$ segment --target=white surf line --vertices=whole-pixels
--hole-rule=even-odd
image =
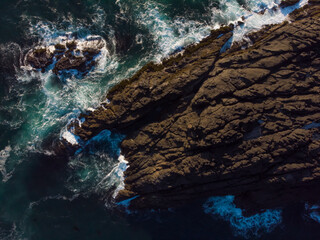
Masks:
[[[106,182],[108,182],[112,184],[116,184],[117,186],[112,196],[114,197],[115,199],[120,190],[123,190],[125,185],[124,182],[124,173],[129,166],[128,165],[128,161],[126,161],[124,156],[120,154],[118,158],[118,162],[112,170],[98,183],[98,185],[102,185]]]
[[[289,20],[289,14],[295,10],[304,6],[308,3],[308,0],[301,0],[296,4],[292,6],[284,7],[286,8],[279,7],[276,9],[266,9],[263,14],[255,12],[251,12],[243,16],[244,18],[243,24],[237,25],[233,31],[232,43],[242,41],[244,40],[250,42],[250,40],[245,36],[249,33],[260,30],[264,26],[272,24],[278,24],[284,22],[285,20]]]

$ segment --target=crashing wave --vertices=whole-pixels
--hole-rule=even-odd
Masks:
[[[120,154],[118,158],[118,162],[110,172],[100,181],[98,185],[102,186],[106,185],[106,182],[109,185],[115,184],[116,188],[113,193],[113,198],[115,198],[119,192],[120,190],[124,189],[124,173],[125,171],[128,167],[128,163],[125,159],[123,155]]]
[[[269,5],[262,11],[249,11],[245,12],[241,18],[241,24],[237,25],[233,31],[233,35],[232,42],[237,42],[244,41],[251,42],[247,35],[252,32],[257,31],[264,26],[272,24],[278,24],[288,19],[288,15],[296,9],[300,8],[307,4],[309,0],[302,0],[294,5],[286,7],[277,7],[280,6],[274,3]]]
[[[109,197],[115,198],[117,194],[124,186],[124,172],[128,166],[124,156],[120,154],[119,144],[123,140],[124,136],[107,130],[105,130],[87,142],[80,142],[79,149],[75,156],[70,159],[69,166],[74,172],[74,178],[70,180],[69,185],[73,192],[90,193],[94,192],[105,198],[111,199]],[[61,135],[62,137],[64,132],[63,131]]]

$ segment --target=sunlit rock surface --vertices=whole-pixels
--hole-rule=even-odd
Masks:
[[[280,206],[289,201],[318,198],[319,194],[314,189],[319,188],[320,176],[320,100],[319,96],[320,90],[320,10],[319,1],[311,0],[307,6],[292,13],[289,20],[277,25],[269,25],[258,32],[248,35],[249,43],[234,43],[230,50],[220,51],[233,35],[232,27],[226,27],[214,32],[200,43],[185,49],[184,53],[163,61],[162,65],[152,64],[147,65],[134,76],[111,89],[107,97],[109,101],[88,115],[81,115],[85,120],[81,126],[74,124],[74,134],[86,141],[105,129],[120,131],[128,135],[120,147],[130,167],[125,171],[125,188],[118,193],[118,201],[140,196],[132,200],[130,206],[138,208],[151,207],[162,207],[181,203],[187,200],[206,196],[221,195],[236,195],[235,203],[245,208],[264,208]]]

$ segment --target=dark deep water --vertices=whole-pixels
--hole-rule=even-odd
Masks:
[[[182,208],[163,211],[153,210],[129,214],[126,210],[113,203],[112,191],[121,185],[123,162],[118,162],[119,152],[118,145],[123,137],[107,131],[88,144],[83,152],[73,157],[67,162],[56,158],[47,150],[52,141],[63,135],[67,122],[91,108],[97,106],[110,86],[131,75],[144,64],[151,60],[158,61],[183,46],[200,40],[208,34],[211,28],[236,20],[243,15],[251,15],[265,8],[271,9],[277,1],[269,0],[155,0],[151,1],[135,0],[82,0],[0,0],[0,185],[0,239],[28,239],[32,240],[67,239],[212,239],[220,240],[235,239],[320,239],[320,217],[317,205],[309,206],[304,204],[278,209],[267,210],[255,216],[243,217],[240,209],[236,209],[232,203],[233,197],[229,196],[201,201]],[[48,44],[68,32],[75,34],[80,38],[90,35],[100,35],[107,41],[108,53],[101,61],[101,67],[82,79],[69,78],[62,81],[49,72],[45,74],[29,72],[20,67],[23,61],[22,56],[32,47],[39,44]],[[258,17],[252,21],[257,25],[247,25],[253,30],[261,25]],[[271,23],[276,19],[270,18],[261,21]],[[241,38],[242,31],[238,31],[237,39]]]

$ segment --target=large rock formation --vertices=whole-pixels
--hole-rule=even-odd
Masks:
[[[84,39],[79,39],[72,37],[64,37],[56,39],[55,44],[45,45],[38,46],[28,52],[25,57],[24,64],[26,66],[30,66],[34,70],[41,70],[42,73],[48,70],[52,70],[58,76],[69,71],[76,71],[75,74],[85,75],[92,71],[97,64],[97,58],[105,52],[107,51],[106,46],[106,42],[102,37],[98,36],[89,36]]]
[[[126,133],[128,137],[122,142],[121,149],[130,166],[125,173],[125,189],[119,192],[117,199],[122,200],[137,196],[132,202],[133,207],[162,207],[179,204],[183,201],[204,196],[233,194],[237,196],[238,204],[248,207],[243,200],[251,200],[251,206],[266,207],[279,206],[291,200],[319,198],[316,192],[320,185],[320,12],[319,1],[313,0],[305,7],[291,14],[291,22],[266,27],[260,31],[249,35],[253,45],[246,49],[240,49],[244,44],[238,43],[223,54],[220,50],[232,35],[232,28],[226,27],[212,32],[211,36],[204,40],[200,44],[188,47],[184,52],[164,61],[162,65],[148,64],[134,76],[111,89],[107,97],[109,101],[88,115],[83,115],[85,122],[80,125],[74,124],[75,133],[84,140],[88,140],[104,129],[112,129]]]

